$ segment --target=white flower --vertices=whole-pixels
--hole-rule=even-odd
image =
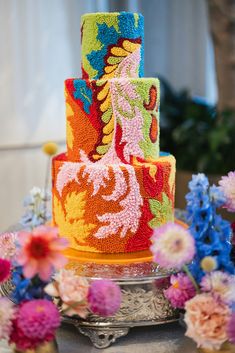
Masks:
[[[184,265],[188,263],[193,259],[195,252],[195,244],[194,239],[187,229],[177,224],[172,223],[168,223],[154,230],[154,234],[151,239],[153,244],[150,248],[154,256],[154,261],[164,268],[168,269],[175,268],[180,269]]]
[[[87,298],[89,285],[88,281],[84,278],[76,275],[73,270],[69,270],[61,269],[54,277],[54,282],[46,286],[45,292],[53,297],[61,298],[62,302],[62,310],[69,316],[78,315],[84,318],[88,315],[88,309]]]

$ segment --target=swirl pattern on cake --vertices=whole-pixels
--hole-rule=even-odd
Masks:
[[[159,153],[159,112],[160,92],[159,81],[154,78],[143,78],[143,18],[141,14],[124,13],[109,13],[87,14],[82,17],[82,79],[66,79],[65,86],[67,136],[67,153],[55,157],[53,161],[53,214],[54,222],[59,228],[60,235],[70,239],[71,248],[85,251],[105,253],[121,253],[145,250],[150,247],[150,239],[154,228],[173,220],[175,180],[175,159],[172,155]]]

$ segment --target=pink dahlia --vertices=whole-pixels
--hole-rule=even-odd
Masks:
[[[1,298],[0,299],[0,340],[2,339],[6,339],[8,340],[10,335],[12,331],[12,323],[14,318],[16,314],[16,308],[14,304],[11,301],[4,297],[3,297]]]
[[[173,307],[178,308],[184,308],[185,304],[189,299],[193,298],[196,294],[196,290],[194,286],[188,276],[183,273],[179,273],[176,275],[172,275],[170,280],[171,284],[169,288],[164,291],[164,293],[166,297],[170,302]]]
[[[235,312],[233,312],[229,321],[227,329],[229,341],[233,343],[234,345],[235,343]]]
[[[193,259],[195,252],[195,246],[194,239],[188,230],[181,226],[177,224],[173,223],[167,223],[167,224],[155,229],[154,233],[151,240],[153,244],[150,248],[153,254],[154,261],[159,264],[163,268],[170,269],[172,268],[181,269],[184,265],[188,263]]]
[[[14,259],[17,252],[16,242],[17,240],[17,233],[12,233],[8,232],[10,233],[4,233],[0,235],[0,258],[12,260]]]
[[[235,277],[234,275],[230,275],[221,271],[213,271],[213,272],[206,274],[203,278],[200,284],[202,292],[210,292],[217,298],[228,304],[232,304],[235,300]]]
[[[19,232],[19,242],[22,248],[21,248],[17,258],[19,264],[23,266],[23,273],[26,278],[32,278],[37,274],[42,280],[47,281],[50,277],[55,269],[63,268],[67,261],[65,257],[61,252],[67,247],[68,243],[66,239],[58,237],[58,232],[57,228],[43,226],[39,226],[31,232]]]
[[[5,259],[0,259],[0,283],[2,283],[8,280],[10,276],[11,272],[11,264],[9,260]]]
[[[63,269],[54,276],[54,281],[46,286],[45,292],[53,297],[61,298],[62,304],[62,309],[64,313],[69,316],[77,315],[84,318],[88,315],[88,304],[87,300],[89,285],[88,281],[84,278],[76,275],[73,270],[67,270]]]
[[[185,320],[187,327],[186,336],[190,337],[196,342],[198,347],[213,350],[219,350],[222,344],[228,339],[227,330],[228,323],[230,318],[231,312],[228,306],[222,302],[219,301],[209,293],[202,293],[204,294],[199,294],[185,303]]]
[[[219,182],[220,187],[226,198],[226,202],[224,206],[225,207],[226,207],[228,211],[233,212],[235,212],[235,171],[231,172],[229,172],[227,176],[222,176],[222,178]]]
[[[110,280],[96,280],[91,283],[88,294],[88,299],[90,310],[95,314],[103,316],[110,316],[115,314],[119,310],[121,303],[121,291],[119,286],[115,283]]]
[[[54,339],[56,330],[60,325],[60,315],[56,306],[51,302],[47,300],[39,299],[26,302],[20,306],[17,317],[14,323],[14,329],[11,336],[11,342],[15,343],[18,349],[33,349],[42,343],[50,341]]]

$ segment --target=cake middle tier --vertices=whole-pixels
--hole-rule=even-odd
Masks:
[[[66,236],[70,241],[70,247],[77,250],[104,253],[125,253],[146,250],[150,247],[150,238],[153,233],[153,229],[169,221],[173,221],[174,217],[175,166],[175,157],[166,154],[148,163],[135,159],[135,165],[123,164],[110,164],[106,165],[99,162],[94,163],[90,162],[82,163],[68,161],[65,154],[61,154],[53,159],[53,169],[52,173],[53,183],[53,216],[54,224],[58,226],[60,236]]]
[[[159,113],[160,91],[158,78],[139,78],[135,79],[117,78],[109,80],[96,80],[66,79],[65,84],[66,110],[67,132],[67,152],[68,160],[73,161],[83,161],[84,154],[91,161],[98,161],[105,157],[105,163],[117,163],[112,159],[115,153],[121,162],[131,164],[134,157],[138,157],[146,160],[151,159],[155,159],[159,157]]]

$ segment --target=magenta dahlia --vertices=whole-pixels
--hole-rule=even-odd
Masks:
[[[88,293],[88,297],[89,307],[91,311],[95,314],[103,316],[110,316],[115,314],[119,310],[121,303],[121,292],[120,288],[117,284],[110,280],[96,280],[91,283]]]
[[[11,336],[11,342],[14,342],[19,349],[32,349],[36,347],[40,344],[50,341],[54,339],[56,330],[60,324],[60,316],[57,308],[51,301],[40,299],[23,303],[19,309],[17,317],[14,323],[14,328],[13,332]]]
[[[172,306],[176,308],[184,308],[185,304],[189,299],[193,298],[196,294],[196,290],[194,286],[188,276],[183,273],[179,273],[171,276],[171,286],[167,289],[164,292],[165,297],[169,300]]]
[[[6,259],[1,259],[0,257],[0,283],[2,283],[9,279],[11,271],[11,265],[10,261]]]

